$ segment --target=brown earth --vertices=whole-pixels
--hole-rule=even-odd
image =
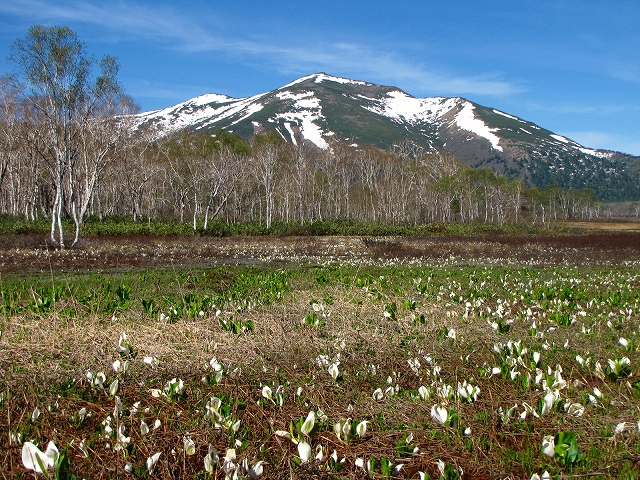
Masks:
[[[41,235],[26,235],[10,234],[0,236],[0,273],[97,270],[120,268],[154,268],[166,266],[257,265],[298,263],[306,264],[367,263],[374,262],[423,265],[458,264],[521,265],[535,266],[588,265],[640,265],[640,231],[589,231],[572,234],[505,235],[404,237],[229,237],[225,238],[136,236],[118,237],[97,236],[83,238],[76,247],[63,250],[52,248]]]

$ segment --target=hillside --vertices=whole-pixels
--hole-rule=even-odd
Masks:
[[[154,125],[162,136],[181,129],[212,132],[219,127],[245,137],[275,129],[286,141],[298,145],[307,142],[325,150],[333,140],[359,145],[369,144],[386,149],[399,142],[408,139],[428,149],[444,149],[453,153],[464,163],[473,167],[489,167],[497,173],[522,178],[528,184],[543,188],[554,183],[565,189],[594,189],[597,198],[604,201],[640,201],[640,158],[616,152],[591,149],[525,120],[501,111],[480,105],[459,97],[452,98],[440,97],[416,98],[397,88],[330,76],[322,72],[301,78],[275,90],[246,98],[234,98],[217,94],[203,95],[171,107],[138,115],[139,125]]]

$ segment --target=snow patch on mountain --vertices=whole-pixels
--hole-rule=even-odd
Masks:
[[[228,117],[237,114],[241,116],[234,121],[229,125],[234,125],[256,113],[260,111],[264,108],[264,105],[260,103],[247,102],[237,106],[239,107],[230,109],[208,123],[208,124],[212,124],[220,118]]]
[[[367,83],[362,81],[353,80],[345,78],[340,77],[336,77],[322,73],[318,73],[316,74],[308,75],[300,78],[284,86],[279,88],[278,90],[282,90],[295,85],[309,80],[313,80],[318,84],[324,81],[329,81],[342,84],[367,85]]]
[[[323,130],[316,122],[324,120],[321,107],[320,100],[314,96],[313,92],[302,92],[298,93],[286,92],[278,92],[277,97],[284,100],[286,99],[295,101],[296,110],[283,113],[278,113],[269,121],[277,125],[282,122],[290,135],[293,143],[297,145],[292,125],[297,125],[303,138],[312,142],[318,147],[324,149],[328,148],[328,144],[323,137]]]
[[[198,112],[197,116],[191,116],[191,123],[196,123],[207,120],[204,126],[214,124],[220,119],[238,116],[230,125],[234,125],[253,114],[258,112],[264,108],[263,104],[257,101],[266,94],[261,94],[249,98],[239,99],[229,103],[215,105],[207,105],[200,109],[208,115]]]
[[[611,152],[605,152],[583,147],[579,144],[563,136],[555,134],[550,134],[551,137],[563,143],[568,144],[585,154],[595,156],[601,158],[609,158],[614,154]]]
[[[304,138],[312,142],[318,147],[322,149],[327,149],[329,146],[323,137],[323,132],[319,125],[314,122],[322,118],[322,117],[309,114],[307,115],[303,115],[298,119],[299,121],[298,125]]]
[[[258,100],[266,94],[257,95],[252,97],[236,99],[225,95],[213,94],[206,94],[168,108],[140,114],[136,116],[140,125],[148,121],[155,121],[161,132],[175,131],[197,125],[204,126],[214,124],[221,119],[241,115],[232,125],[261,110],[264,106]]]
[[[296,140],[295,135],[290,123],[286,122],[284,125],[288,132],[290,136],[291,141],[297,148],[298,144]],[[286,141],[287,141],[286,137],[285,140]]]
[[[522,123],[527,123],[523,121],[516,117],[500,111],[495,109],[493,109],[493,112],[497,114],[505,117],[510,119],[518,121]]]
[[[605,152],[591,149],[583,147],[579,147],[578,150],[586,154],[602,158],[610,158],[613,156],[613,152]]]
[[[500,138],[492,132],[500,130],[496,128],[490,128],[481,120],[475,117],[474,110],[475,108],[473,104],[467,102],[457,114],[454,121],[459,128],[466,130],[489,140],[493,148],[502,152],[503,148],[499,144]]]
[[[432,122],[436,121],[447,112],[454,108],[457,103],[458,99],[454,98],[435,97],[423,98],[415,98],[401,91],[391,91],[384,97],[380,99],[367,97],[362,95],[358,95],[359,98],[367,101],[363,108],[377,114],[382,115],[400,122],[404,121],[413,124],[427,121]]]
[[[282,100],[293,100],[295,106],[299,109],[320,110],[320,100],[314,96],[314,92],[310,91],[306,91],[298,93],[288,92],[278,92],[276,96]]]
[[[310,91],[305,91],[296,93],[288,91],[279,91],[275,94],[277,98],[283,100],[292,100],[296,101],[302,99],[314,96],[314,93]]]
[[[221,94],[204,94],[193,99],[188,102],[195,105],[206,105],[212,103],[225,103],[232,102],[237,100],[241,100],[243,99],[238,99]]]

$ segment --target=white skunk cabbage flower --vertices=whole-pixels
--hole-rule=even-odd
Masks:
[[[59,456],[59,452],[54,443],[50,441],[45,452],[42,452],[36,445],[31,442],[25,442],[22,449],[22,460],[24,467],[37,473],[45,473],[47,469],[52,469],[58,461]]]
[[[126,356],[131,354],[132,348],[127,342],[127,337],[126,333],[122,332],[119,338],[117,350],[119,354],[120,353]]]
[[[542,447],[542,453],[551,458],[554,458],[555,454],[555,443],[554,436],[548,435],[543,438]]]
[[[545,415],[549,413],[553,407],[554,404],[559,397],[558,391],[550,391],[545,394],[543,400],[543,404],[541,414]]]
[[[159,361],[157,358],[158,357],[151,356],[147,356],[143,358],[143,362],[146,364],[151,366],[156,365],[160,362]]]
[[[264,469],[263,468],[263,461],[258,461],[254,466],[249,469],[248,470],[248,475],[251,480],[255,480],[256,479],[263,474]]]
[[[272,390],[269,386],[265,385],[262,389],[262,391],[261,393],[263,397],[272,402],[273,402],[273,399]]]
[[[328,370],[328,371],[331,376],[334,380],[336,380],[339,374],[338,366],[336,363],[332,363]]]
[[[283,430],[277,430],[276,432],[275,430],[275,435],[284,438],[288,438],[286,439],[292,440],[292,438],[290,432]]]
[[[309,434],[313,429],[315,425],[315,415],[314,411],[310,411],[307,417],[301,427],[301,432],[305,435],[309,435]]]
[[[431,397],[431,393],[429,389],[428,388],[424,386],[420,386],[418,390],[419,395],[424,401],[428,401]]]
[[[195,442],[190,438],[192,437],[185,436],[183,440],[185,454],[189,456],[194,455],[196,451]]]
[[[146,460],[146,464],[147,470],[150,474],[152,474],[155,467],[161,454],[161,452],[157,452]]]
[[[431,410],[431,417],[433,421],[439,425],[443,425],[447,422],[448,418],[448,412],[446,408],[442,406],[438,405],[434,405]]]
[[[312,451],[310,445],[306,442],[302,441],[298,443],[298,451],[300,460],[304,463],[308,462],[311,456]]]
[[[361,422],[356,426],[356,432],[361,439],[366,434],[367,428],[367,423],[369,422],[365,420]]]
[[[215,472],[217,463],[219,462],[219,457],[214,447],[210,443],[208,450],[208,454],[204,458],[204,466],[207,473],[212,474]]]

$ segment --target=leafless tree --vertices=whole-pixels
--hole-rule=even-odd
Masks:
[[[278,164],[280,158],[281,150],[277,143],[271,141],[267,141],[257,145],[251,158],[252,161],[254,177],[264,195],[265,213],[265,223],[267,228],[270,228],[273,218],[276,191],[279,173]]]
[[[29,30],[25,38],[17,40],[12,46],[10,59],[18,68],[22,79],[29,88],[25,97],[30,104],[32,114],[24,118],[32,123],[31,147],[48,167],[54,193],[53,203],[51,207],[51,241],[65,247],[62,225],[63,210],[65,202],[69,204],[76,223],[75,243],[79,234],[79,226],[82,220],[77,211],[78,202],[74,168],[80,160],[85,136],[90,136],[97,119],[104,119],[105,107],[122,93],[117,81],[118,63],[113,57],[105,56],[99,63],[101,74],[95,78],[91,78],[94,61],[86,55],[84,45],[68,27],[46,27],[34,24]],[[91,184],[90,178],[86,181]]]

